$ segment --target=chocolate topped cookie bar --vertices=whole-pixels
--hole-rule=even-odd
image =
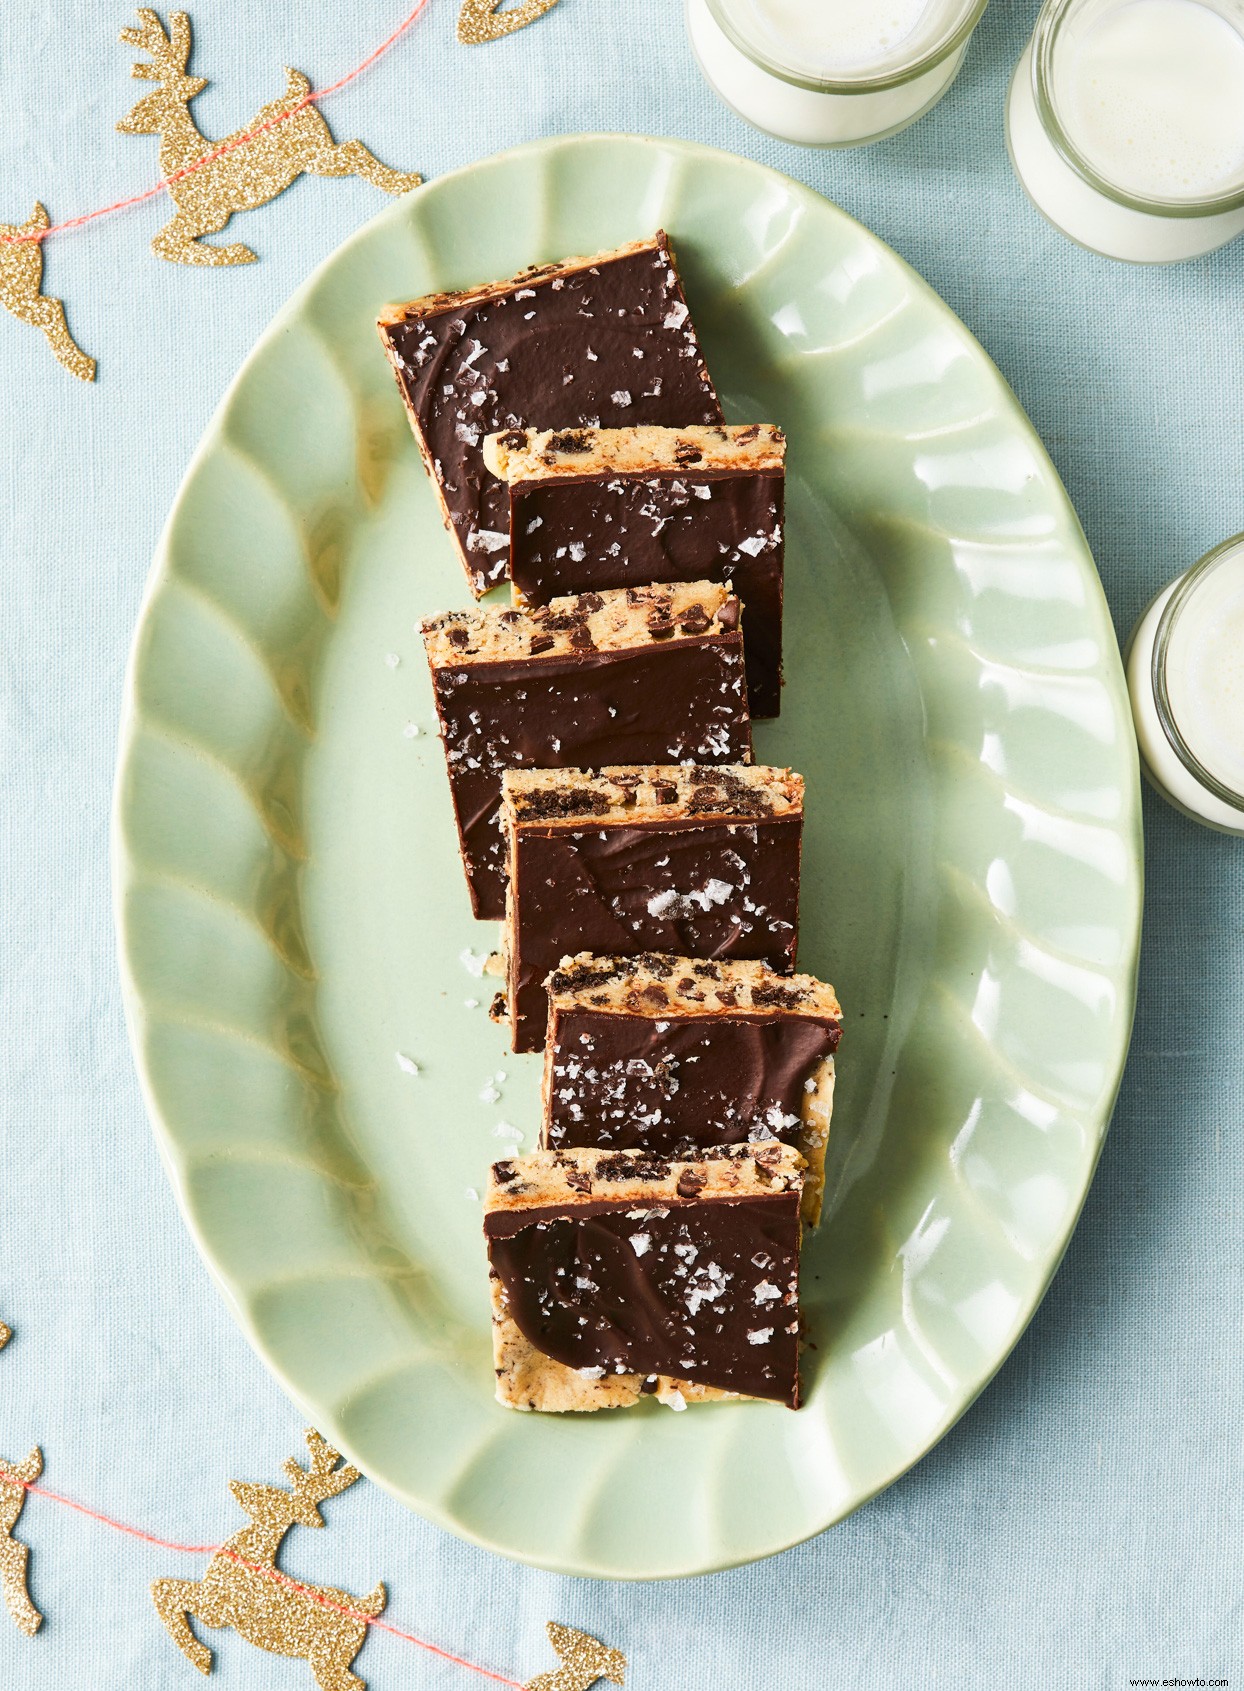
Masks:
[[[751,715],[776,716],[780,710],[783,580],[784,435],[772,424],[735,427],[588,429],[504,432],[484,440],[485,464],[508,483],[510,507],[510,572],[517,600],[542,604],[558,593],[705,577],[726,580],[742,598]]]
[[[795,961],[803,800],[803,779],[787,770],[763,767],[631,767],[607,768],[594,775],[577,770],[510,770],[503,777],[503,813],[509,876],[506,905],[506,1007],[515,1051],[539,1050],[544,1043],[548,1006],[545,981],[564,956],[582,950],[614,957],[657,951],[708,959],[739,958],[761,960],[787,974]]]
[[[528,427],[618,426],[638,422],[663,424],[720,423],[723,417],[697,341],[666,236],[662,232],[613,251],[534,267],[511,279],[458,291],[434,294],[383,310],[377,326],[468,580],[477,595],[504,579],[508,557],[508,489],[483,466],[482,441],[489,433]]]
[[[726,1397],[764,1398],[799,1407],[799,1266],[801,1157],[789,1148],[771,1141],[764,1145],[716,1148],[685,1162],[614,1151],[545,1151],[493,1165],[485,1200],[484,1224],[493,1290],[494,1361],[499,1401],[513,1408],[561,1412],[623,1407],[651,1394],[678,1410],[693,1400]]]
[[[737,763],[751,760],[739,602],[721,585],[702,581],[583,594],[524,611],[498,607],[446,613],[423,624],[462,849],[476,916],[500,920],[505,910],[505,843],[498,821],[502,771],[507,768],[598,767],[625,759]]]
[[[797,1148],[807,1164],[803,1198],[803,1220],[814,1225],[819,1220],[834,1082],[834,1056],[841,1033],[841,1010],[832,988],[809,975],[778,976],[762,963],[646,954],[633,958],[606,958],[583,954],[565,959],[548,980],[550,1012],[544,1067],[542,1143],[549,1148],[602,1147],[692,1158],[710,1145],[780,1140]]]

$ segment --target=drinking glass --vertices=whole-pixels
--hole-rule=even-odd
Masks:
[[[693,50],[708,83],[737,114],[775,138],[813,146],[850,146],[892,135],[922,117],[946,92],[960,68],[969,39],[988,0],[740,0],[686,0],[687,29]]]
[[[1007,111],[1008,146],[1016,174],[1035,206],[1061,231],[1097,254],[1137,262],[1175,262],[1208,253],[1244,231],[1244,0],[1047,0],[1011,82]]]

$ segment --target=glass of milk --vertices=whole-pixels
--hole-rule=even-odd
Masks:
[[[954,79],[986,0],[686,0],[687,27],[692,48],[709,83],[737,114],[776,138],[807,145],[848,146],[893,134],[918,119],[940,99]]]
[[[1244,835],[1244,537],[1243,533],[1219,546],[1159,594],[1138,621],[1126,654],[1127,676],[1143,769],[1152,783],[1170,802],[1192,818],[1229,833]]]
[[[1099,254],[1137,262],[1174,262],[1210,252],[1244,231],[1244,0],[1047,0],[1011,83],[1007,113],[1008,144],[1016,174],[1039,210],[1065,234]]]

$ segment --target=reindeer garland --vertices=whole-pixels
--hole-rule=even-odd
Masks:
[[[44,1619],[30,1599],[26,1583],[28,1548],[11,1537],[29,1490],[92,1516],[95,1520],[168,1549],[215,1552],[202,1580],[156,1579],[151,1588],[156,1610],[173,1640],[204,1675],[212,1672],[213,1655],[189,1626],[192,1618],[208,1628],[232,1628],[249,1642],[269,1652],[307,1660],[321,1691],[366,1691],[365,1682],[352,1672],[352,1663],[373,1624],[483,1677],[523,1691],[587,1691],[602,1678],[623,1686],[626,1656],[578,1629],[549,1621],[548,1636],[561,1665],[521,1684],[377,1619],[388,1600],[383,1582],[361,1600],[340,1589],[299,1582],[277,1566],[278,1549],[292,1525],[325,1526],[318,1504],[348,1488],[361,1476],[312,1428],[305,1435],[311,1459],[305,1470],[293,1457],[283,1464],[293,1490],[234,1481],[229,1488],[252,1522],[218,1547],[179,1544],[130,1526],[36,1486],[42,1472],[42,1455],[37,1446],[20,1465],[0,1462],[0,1587],[14,1623],[32,1638]],[[12,1331],[0,1320],[0,1350],[8,1343]]]
[[[338,144],[313,103],[311,84],[301,73],[288,69],[286,95],[264,106],[251,124],[217,144],[202,135],[189,111],[190,101],[207,86],[206,80],[187,73],[191,44],[190,21],[184,12],[171,13],[167,32],[155,10],[139,8],[137,27],[126,28],[120,39],[149,54],[149,61],[133,66],[133,76],[159,84],[116,127],[126,134],[158,134],[165,181],[135,201],[166,190],[175,203],[176,214],[153,238],[153,251],[171,262],[228,266],[255,261],[255,252],[239,242],[215,248],[200,239],[221,229],[235,213],[255,208],[278,195],[303,172],[323,176],[358,175],[392,195],[402,194],[420,183],[421,176],[387,168],[358,139]],[[94,380],[96,363],[79,348],[69,332],[61,300],[42,294],[43,236],[56,231],[40,203],[30,219],[20,224],[0,224],[0,307],[44,333],[57,359],[81,380]],[[133,202],[128,200],[69,221],[72,227]]]
[[[80,225],[167,191],[177,207],[173,218],[153,237],[152,250],[170,262],[214,266],[254,262],[256,253],[240,242],[215,247],[202,239],[221,230],[234,214],[259,207],[279,194],[300,175],[359,176],[392,195],[417,187],[422,177],[386,167],[357,139],[338,144],[312,102],[350,81],[396,43],[422,12],[427,0],[421,0],[386,41],[342,79],[316,94],[304,75],[288,68],[286,95],[263,107],[252,123],[217,144],[203,136],[190,113],[190,103],[208,84],[187,70],[191,49],[191,26],[185,12],[171,12],[167,30],[154,9],[139,8],[137,25],[124,30],[120,39],[148,54],[148,61],[133,66],[133,76],[160,84],[116,126],[124,134],[159,134],[164,179],[153,188],[53,226],[40,203],[25,224],[0,224],[0,307],[44,333],[57,359],[78,379],[94,381],[96,366],[70,335],[61,300],[42,294],[43,237]],[[556,5],[558,0],[522,0],[508,8],[501,0],[462,0],[457,31],[460,43],[490,42],[526,26]]]
[[[321,1691],[366,1691],[365,1682],[350,1670],[371,1623],[386,1607],[386,1591],[383,1582],[361,1600],[341,1590],[297,1582],[277,1567],[276,1556],[285,1535],[294,1524],[320,1528],[325,1525],[317,1504],[345,1490],[360,1477],[318,1433],[308,1428],[305,1435],[312,1461],[305,1470],[291,1457],[282,1466],[294,1489],[232,1481],[229,1489],[253,1524],[232,1535],[215,1554],[202,1580],[158,1579],[151,1588],[155,1607],[168,1632],[188,1659],[206,1675],[212,1671],[213,1653],[196,1637],[189,1624],[191,1616],[208,1628],[231,1627],[249,1642],[269,1652],[306,1659]],[[550,1621],[546,1631],[562,1666],[528,1681],[523,1691],[587,1691],[602,1677],[623,1686],[626,1656],[578,1630]]]
[[[391,195],[400,195],[421,183],[420,175],[396,171],[378,161],[358,139],[336,144],[322,115],[312,106],[310,81],[299,72],[288,68],[286,94],[262,108],[251,124],[221,142],[212,143],[198,130],[189,103],[207,86],[206,79],[187,74],[191,45],[190,20],[185,12],[172,12],[167,32],[153,9],[138,9],[139,26],[125,29],[119,39],[149,55],[149,61],[133,65],[133,77],[158,83],[156,91],[142,98],[117,126],[120,133],[160,136],[159,162],[177,213],[152,240],[152,251],[169,261],[197,265],[231,265],[253,262],[257,255],[241,242],[218,247],[201,243],[202,236],[220,231],[235,213],[253,209],[280,194],[302,173],[338,177],[357,175]]]

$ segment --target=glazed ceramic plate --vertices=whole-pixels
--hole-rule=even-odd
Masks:
[[[397,203],[333,256],[285,309],[246,362],[193,461],[166,529],[134,647],[116,798],[116,897],[133,1040],[156,1132],[192,1232],[248,1336],[313,1421],[368,1474],[425,1516],[504,1554],[575,1574],[634,1577],[695,1574],[779,1550],[835,1522],[913,1464],[956,1419],[1009,1352],[1050,1280],[1082,1204],[1115,1097],[1132,1015],[1141,883],[1136,754],[1115,640],[1086,542],[1052,467],[1010,391],[975,341],[926,285],[878,240],[821,197],[751,162],[680,143],[610,136],[542,141],[446,177]],[[784,715],[756,732],[758,758],[799,768],[809,782],[800,965],[835,982],[846,1010],[825,1222],[805,1253],[806,1408],[740,1404],[560,1417],[515,1413],[495,1404],[479,1193],[489,1161],[537,1139],[539,1058],[510,1055],[473,965],[498,936],[470,919],[417,621],[468,597],[372,326],[379,305],[651,234],[670,230],[709,363],[731,420],[777,420],[789,433],[787,665]]]

